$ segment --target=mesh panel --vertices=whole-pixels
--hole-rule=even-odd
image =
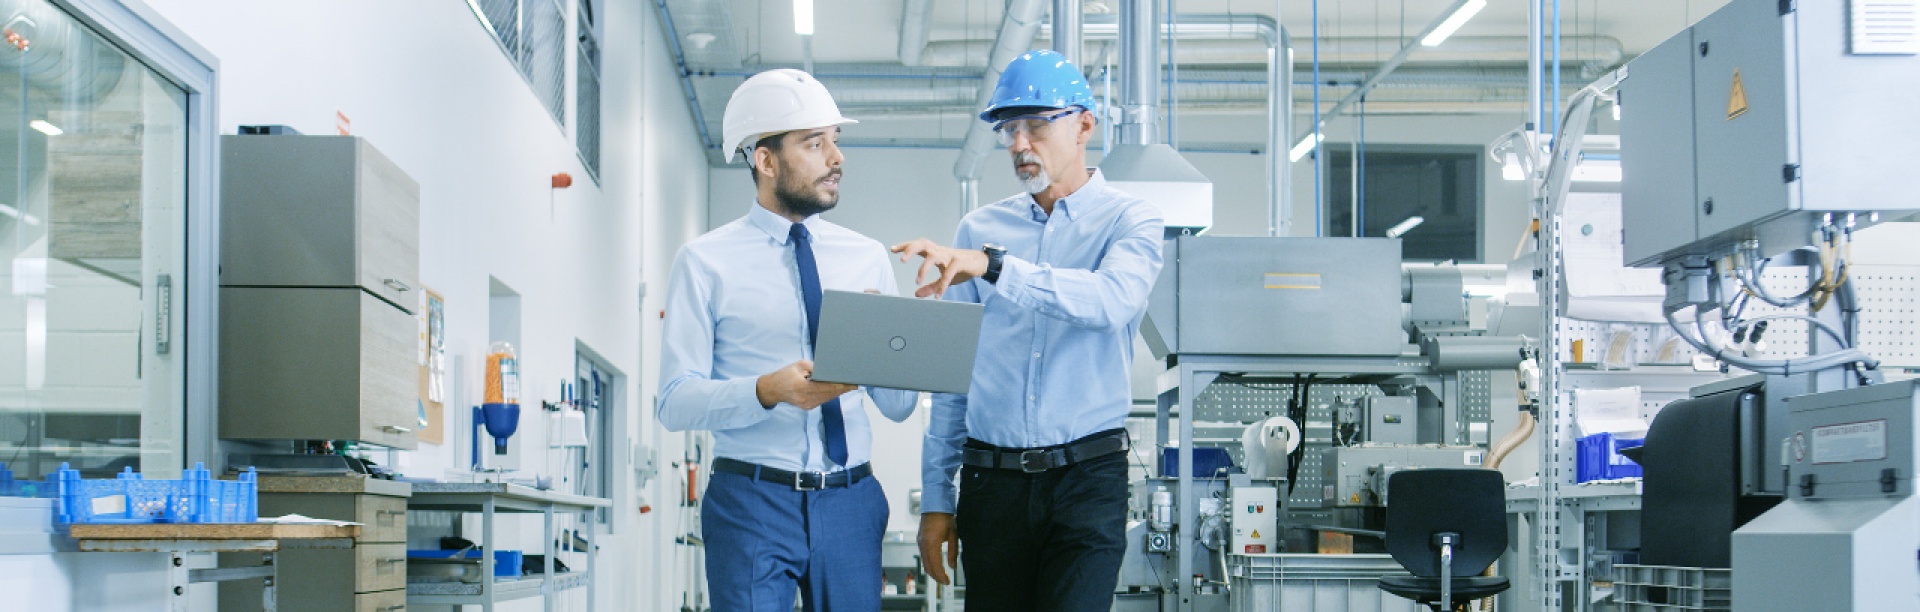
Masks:
[[[565,56],[566,50],[565,17],[560,5],[552,0],[528,0],[523,5],[523,22],[526,28],[526,51],[519,63],[536,96],[556,119],[564,121],[563,110],[565,95]]]
[[[587,168],[597,177],[600,171],[600,90],[597,48],[590,35],[582,34],[576,71],[576,104],[574,120],[576,135],[576,145]]]

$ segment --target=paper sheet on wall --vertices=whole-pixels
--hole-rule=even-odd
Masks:
[[[1609,389],[1573,389],[1573,403],[1576,434],[1583,437],[1599,433],[1612,433],[1624,438],[1644,438],[1649,424],[1640,417],[1641,389],[1637,386]]]
[[[1616,193],[1571,193],[1568,197],[1562,220],[1568,316],[1583,320],[1663,323],[1660,307],[1664,294],[1660,269],[1628,268],[1621,264],[1624,258],[1620,195]]]

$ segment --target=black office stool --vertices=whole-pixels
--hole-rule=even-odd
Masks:
[[[1386,592],[1429,606],[1433,611],[1448,612],[1464,607],[1467,602],[1501,593],[1511,586],[1507,578],[1479,576],[1507,549],[1507,533],[1504,506],[1504,483],[1500,472],[1487,469],[1426,469],[1397,472],[1389,478],[1385,539],[1386,549],[1411,575],[1380,577],[1378,587]]]

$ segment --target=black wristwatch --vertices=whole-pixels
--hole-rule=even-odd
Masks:
[[[990,284],[995,284],[1000,276],[1004,256],[1006,249],[1001,245],[990,243],[984,243],[980,249],[987,255],[988,261],[986,272],[980,277]]]

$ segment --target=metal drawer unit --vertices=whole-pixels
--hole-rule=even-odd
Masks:
[[[406,583],[406,506],[412,490],[410,484],[360,477],[267,477],[260,480],[260,510],[263,516],[297,515],[362,523],[352,549],[291,550],[280,553],[276,560],[281,572],[279,606],[282,611],[334,611],[345,610],[391,612],[405,609]],[[222,612],[243,610],[258,599],[259,584],[230,583],[221,585]]]

